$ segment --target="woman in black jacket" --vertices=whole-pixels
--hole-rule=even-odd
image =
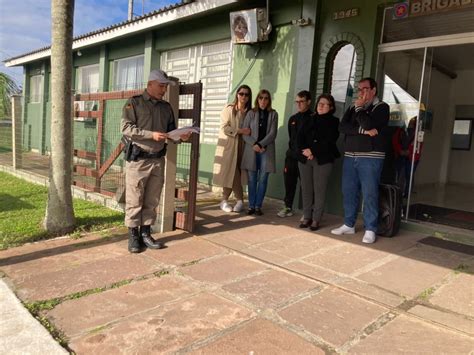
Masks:
[[[304,122],[302,128],[299,132],[297,141],[299,149],[306,158],[305,163],[299,162],[299,167],[303,199],[303,220],[301,221],[300,228],[309,228],[314,231],[318,229],[323,212],[327,183],[333,167],[335,159],[341,157],[336,145],[339,134],[338,128],[339,124],[338,118],[334,117],[335,109],[335,100],[330,94],[322,94],[317,98],[316,105],[316,112]]]

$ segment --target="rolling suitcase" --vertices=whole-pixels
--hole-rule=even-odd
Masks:
[[[402,196],[400,188],[396,185],[380,184],[379,191],[379,218],[377,234],[381,236],[392,237],[398,233],[400,226],[402,210]]]

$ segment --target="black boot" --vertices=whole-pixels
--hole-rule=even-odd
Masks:
[[[130,253],[138,253],[142,251],[143,249],[141,245],[141,236],[140,236],[138,227],[133,227],[135,228],[129,228],[129,232],[128,249]]]
[[[160,249],[164,247],[164,245],[162,242],[156,241],[152,238],[150,226],[141,226],[140,229],[140,234],[144,243],[148,248],[153,249]]]

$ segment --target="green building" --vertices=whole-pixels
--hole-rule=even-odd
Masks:
[[[464,228],[474,229],[470,213],[474,212],[474,150],[471,146],[474,103],[474,0],[413,0],[405,2],[348,0],[243,1],[233,0],[196,0],[182,2],[170,7],[77,37],[74,41],[74,87],[77,92],[93,92],[138,89],[143,88],[150,69],[159,67],[186,83],[201,81],[203,85],[199,178],[201,183],[211,184],[213,159],[219,126],[219,114],[226,102],[230,101],[237,86],[242,83],[249,85],[255,93],[263,87],[272,93],[274,106],[280,117],[277,141],[277,167],[282,168],[287,144],[287,120],[294,111],[294,97],[299,90],[309,89],[314,96],[324,92],[331,92],[338,102],[336,116],[341,116],[356,94],[357,80],[367,76],[375,77],[379,86],[379,96],[392,106],[391,126],[404,126],[415,116],[421,116],[417,137],[423,141],[423,149],[409,203],[453,209],[470,215]],[[25,94],[23,144],[28,149],[45,155],[49,150],[50,104],[49,100],[50,52],[49,46],[8,60],[6,66],[24,66],[24,90]],[[266,40],[244,45],[231,37],[231,13],[242,11],[247,16],[256,8],[267,10],[271,29]],[[104,156],[114,148],[119,136],[120,111],[123,101],[119,100],[108,106],[104,118]],[[90,151],[95,150],[96,125],[86,120],[76,120],[74,127],[75,147]],[[327,211],[342,214],[342,196],[340,191],[341,159],[337,162],[328,193]],[[269,178],[268,196],[282,199],[284,192],[282,174],[275,174]],[[263,16],[263,30],[269,30]]]

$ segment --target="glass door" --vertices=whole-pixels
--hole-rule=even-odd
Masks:
[[[433,48],[418,48],[397,51],[380,53],[377,74],[377,80],[379,84],[379,96],[390,105],[390,117],[388,133],[391,138],[391,148],[387,154],[386,161],[387,170],[383,172],[382,181],[398,184],[406,202],[406,207],[404,211],[404,218],[408,220],[413,179],[423,139],[423,124],[429,104],[428,100],[431,75]]]

